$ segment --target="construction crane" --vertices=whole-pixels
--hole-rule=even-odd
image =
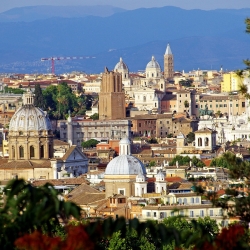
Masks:
[[[67,60],[82,59],[92,59],[97,57],[85,56],[81,56],[79,57],[53,57],[45,58],[41,58],[41,61],[51,61],[51,73],[54,74],[55,74],[55,61],[58,60]]]

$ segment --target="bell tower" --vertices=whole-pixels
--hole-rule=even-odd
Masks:
[[[173,79],[174,71],[174,60],[172,52],[169,44],[168,43],[165,54],[164,55],[164,78],[167,79]]]
[[[125,117],[125,95],[122,88],[122,74],[117,72],[110,71],[106,68],[105,67],[105,72],[103,73],[102,78],[101,88],[99,96],[99,119],[102,120],[109,120],[124,119]]]

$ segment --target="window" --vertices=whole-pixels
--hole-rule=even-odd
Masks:
[[[146,213],[147,217],[151,217],[151,213],[149,212]]]
[[[30,158],[31,158],[35,157],[35,153],[34,146],[30,146]]]
[[[15,158],[15,148],[16,147],[12,146],[12,158]]]
[[[194,200],[193,196],[190,200],[190,201],[193,205],[194,202]]]
[[[24,158],[24,150],[23,146],[20,146],[19,149],[19,154],[20,158]]]
[[[196,199],[196,203],[200,203],[198,196]]]
[[[118,189],[118,194],[125,195],[125,189]]]
[[[209,213],[210,216],[213,216],[213,210],[210,210]]]
[[[203,217],[204,217],[204,210],[200,210],[200,216]]]
[[[194,217],[194,211],[190,211],[190,217]]]
[[[238,107],[238,104],[236,104],[236,107]]]
[[[182,209],[179,214],[181,215],[179,216],[184,216],[184,211]]]
[[[139,123],[139,127],[141,127],[141,123]]]
[[[41,145],[40,150],[40,158],[44,158],[44,145]]]
[[[242,102],[242,107],[245,107],[245,102]]]
[[[157,217],[157,213],[155,211],[153,214],[153,217]]]

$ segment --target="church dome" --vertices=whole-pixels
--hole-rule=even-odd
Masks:
[[[165,179],[165,175],[160,171],[156,174],[155,178],[156,176],[156,181],[164,181]]]
[[[154,56],[153,55],[151,61],[147,64],[146,69],[152,69],[152,68],[156,69],[160,69],[160,66],[158,62],[156,61]]]
[[[105,171],[105,175],[132,175],[145,174],[146,176],[146,171],[145,167],[142,162],[135,157],[130,155],[121,155],[117,157],[116,157],[109,162]]]
[[[52,129],[50,121],[47,115],[44,111],[39,108],[34,106],[34,94],[30,91],[32,90],[28,90],[27,92],[23,94],[23,101],[24,105],[18,109],[10,120],[9,129],[10,132],[15,132],[22,131],[20,132],[37,131],[47,131]]]
[[[18,131],[32,131],[30,130],[38,131],[51,130],[51,124],[49,119],[46,113],[39,108],[38,108],[33,105],[28,105],[26,104],[17,110],[13,117],[11,119],[9,127],[9,131],[17,132]]]
[[[121,70],[125,70],[128,71],[128,67],[127,66],[123,61],[121,57],[120,60],[116,65],[114,69],[114,71],[119,70],[117,71]]]
[[[145,182],[146,178],[144,177],[146,176],[141,173],[139,173],[136,177],[136,182]]]

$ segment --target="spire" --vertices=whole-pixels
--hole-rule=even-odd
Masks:
[[[169,44],[167,44],[167,46],[166,50],[165,55],[172,55],[172,52]]]

